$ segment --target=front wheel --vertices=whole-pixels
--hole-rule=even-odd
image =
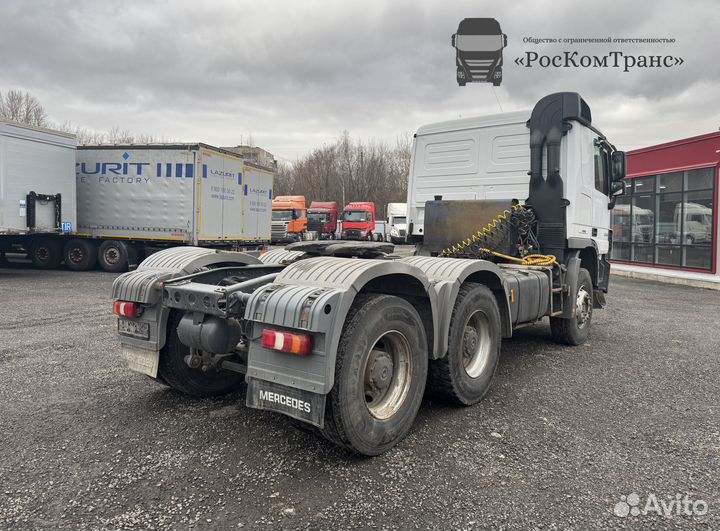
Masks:
[[[468,282],[461,286],[452,312],[447,355],[443,358],[431,361],[429,369],[429,386],[434,393],[451,402],[462,405],[472,405],[481,400],[490,386],[499,360],[501,340],[501,318],[496,298],[490,289],[481,284]]]
[[[584,343],[589,336],[593,310],[593,287],[590,273],[582,267],[579,272],[578,278],[577,297],[576,295],[574,316],[570,318],[550,318],[551,331],[553,339],[558,342],[570,345],[579,345]]]
[[[367,294],[358,296],[348,315],[337,352],[334,387],[328,395],[323,435],[336,444],[357,453],[370,456],[378,455],[390,449],[405,437],[411,428],[420,406],[427,377],[427,346],[423,323],[414,307],[404,299],[392,295]]]

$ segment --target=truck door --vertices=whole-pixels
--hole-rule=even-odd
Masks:
[[[243,195],[244,199],[243,210],[243,232],[245,239],[256,239],[269,240],[271,233],[271,218],[272,174],[250,166],[245,166],[243,177]]]
[[[222,218],[223,240],[241,240],[244,238],[243,216],[244,205],[246,198],[244,192],[246,185],[246,181],[244,171],[244,164],[242,160],[237,158],[221,155],[223,171],[222,210]]]
[[[221,173],[221,161],[211,152],[204,149],[201,153],[201,166],[202,170],[200,182],[200,202],[198,240],[222,240],[222,202],[220,195],[224,179]]]
[[[594,143],[593,161],[594,159],[594,185],[592,189],[592,238],[596,242],[598,249],[599,255],[608,254],[609,248],[610,212],[608,209],[608,189],[610,165],[610,154],[608,150],[598,139]]]

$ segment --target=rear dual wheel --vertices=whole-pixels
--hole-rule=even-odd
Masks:
[[[370,456],[378,455],[388,450],[404,438],[411,428],[420,406],[427,377],[427,346],[423,323],[414,307],[404,299],[392,295],[366,294],[358,296],[348,315],[337,352],[335,367],[335,381],[326,403],[324,427],[321,431],[326,438],[338,445],[357,453]]]
[[[489,389],[499,360],[501,340],[501,320],[497,301],[491,290],[482,284],[468,282],[461,285],[452,314],[449,333],[448,352],[444,358],[430,361],[428,383],[431,391],[436,395],[450,402],[462,405],[471,405],[480,401]]]

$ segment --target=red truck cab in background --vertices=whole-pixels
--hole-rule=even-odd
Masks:
[[[342,239],[353,240],[372,240],[376,222],[375,207],[374,202],[352,202],[345,206],[343,213],[342,228]]]
[[[307,211],[308,221],[308,231],[317,233],[319,239],[335,239],[335,234],[337,229],[338,215],[338,207],[336,202],[325,202],[313,201]]]

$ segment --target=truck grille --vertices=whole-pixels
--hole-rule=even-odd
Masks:
[[[404,237],[405,235],[406,237],[406,229],[400,229],[399,232],[400,236]]]
[[[308,224],[308,231],[321,233],[322,232],[324,223],[323,222],[313,221],[309,221]]]
[[[476,59],[469,59],[464,61],[467,65],[474,80],[475,79],[486,79],[491,68],[494,61],[492,59],[486,60]]]
[[[273,221],[271,227],[271,240],[281,240],[287,238],[287,231],[288,223],[281,221]]]
[[[346,233],[346,238],[349,239],[360,239],[361,237],[360,230],[356,229],[349,229],[345,231]]]

